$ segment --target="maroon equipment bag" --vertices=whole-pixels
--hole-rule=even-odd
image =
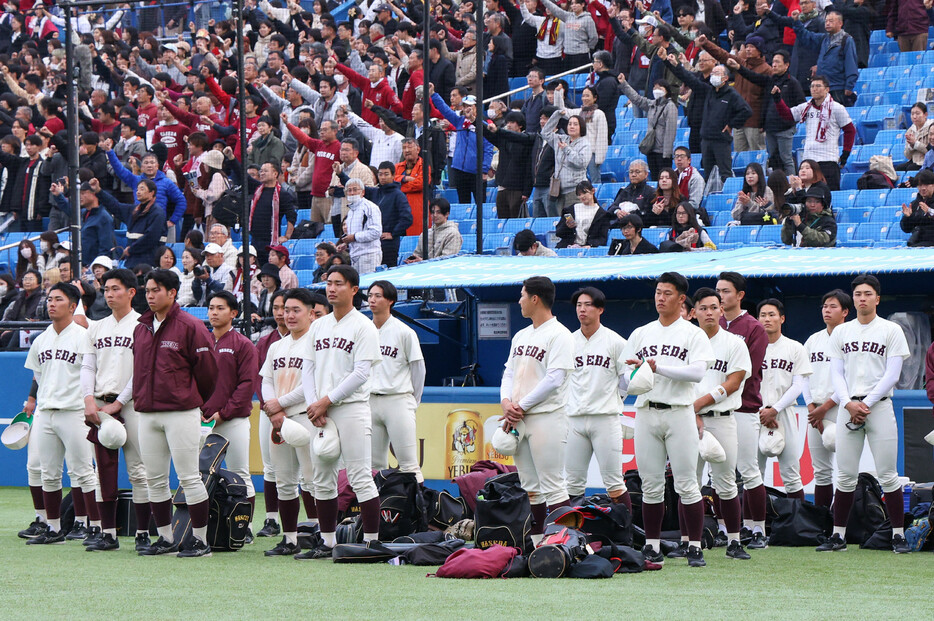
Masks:
[[[518,554],[519,549],[495,545],[485,549],[469,548],[460,548],[448,557],[438,570],[435,576],[445,578],[491,578],[500,577],[510,563]]]

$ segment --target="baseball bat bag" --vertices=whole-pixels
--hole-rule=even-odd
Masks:
[[[483,550],[495,545],[517,548],[520,552],[529,553],[533,548],[530,531],[532,522],[531,508],[528,495],[520,485],[518,473],[512,472],[496,476],[488,480],[476,497],[475,546]]]
[[[425,543],[413,546],[401,555],[407,564],[419,566],[438,566],[443,564],[449,556],[459,549],[464,546],[465,542],[460,539],[449,539],[435,543]]]
[[[392,544],[415,544],[440,543],[449,540],[457,539],[453,535],[449,534],[444,531],[426,531],[419,533],[412,533],[414,534],[399,537],[393,540]]]
[[[470,516],[465,499],[459,497],[455,497],[445,490],[440,491],[425,487],[422,491],[427,517],[428,528],[443,530]]]
[[[537,548],[532,551],[528,558],[529,571],[532,577],[541,578],[559,578],[567,575],[571,568],[589,555],[586,534],[575,528],[553,523],[546,526],[543,538]]]
[[[224,469],[218,469],[215,474],[217,479],[210,497],[209,508],[210,506],[207,538],[212,551],[235,551],[243,547],[252,516],[252,508],[247,498],[247,487],[241,477],[235,473]]]
[[[351,543],[339,544],[335,546],[332,552],[332,558],[334,563],[348,564],[353,563],[383,563],[398,557],[399,553],[388,548],[378,541],[371,541],[367,543]]]
[[[427,522],[424,503],[415,473],[404,473],[396,469],[384,469],[373,476],[380,495],[380,515],[379,536],[382,541],[392,541],[398,537],[427,530]]]
[[[578,562],[572,565],[566,575],[571,578],[584,578],[589,579],[612,578],[616,570],[616,565],[609,560],[597,555],[589,555]]]

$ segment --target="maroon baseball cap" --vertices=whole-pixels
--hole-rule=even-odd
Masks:
[[[290,265],[289,252],[285,246],[281,245],[271,245],[266,248],[269,251],[275,251],[283,256],[286,265]]]

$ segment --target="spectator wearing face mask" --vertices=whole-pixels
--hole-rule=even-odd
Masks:
[[[61,257],[56,250],[60,242],[57,234],[53,231],[45,231],[40,235],[39,244],[39,253],[36,259],[36,268],[43,274],[45,270],[57,267],[61,261]]]
[[[0,274],[0,318],[4,315],[7,309],[19,293],[16,287],[12,276],[8,273]]]
[[[22,286],[22,280],[25,273],[31,269],[38,270],[37,260],[38,254],[34,245],[29,239],[24,239],[19,243],[18,250],[18,256],[15,275],[18,286]]]

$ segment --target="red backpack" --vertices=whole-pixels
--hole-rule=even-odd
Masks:
[[[434,575],[443,578],[495,578],[501,576],[515,557],[519,554],[519,549],[495,545],[485,549],[472,548],[468,549],[464,548],[459,549],[449,556]]]

